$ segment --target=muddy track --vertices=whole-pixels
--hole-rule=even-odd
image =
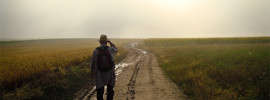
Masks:
[[[133,73],[129,83],[128,86],[128,90],[126,94],[127,94],[127,100],[132,99],[136,98],[135,97],[135,86],[136,78],[138,74],[139,69],[141,64],[141,62],[143,58],[144,57],[140,57],[140,59],[138,63],[136,65]]]
[[[116,84],[114,89],[115,91],[114,99],[117,100],[129,100],[133,99],[142,100],[156,100],[154,99],[161,100],[173,100],[186,99],[186,95],[169,79],[165,76],[158,63],[156,58],[152,53],[144,51],[145,50],[138,49],[135,47],[137,43],[131,43],[130,45],[125,47],[128,52],[127,56],[118,64],[117,64],[115,69],[116,75]],[[95,82],[91,82],[88,84],[82,89],[78,92],[76,97],[75,100],[96,100]],[[105,94],[104,97],[106,97]]]
[[[120,63],[116,64],[115,73],[116,71],[116,76],[120,75],[124,68],[131,65],[136,64],[134,63],[138,64],[138,53],[134,51],[134,50],[131,45],[125,47],[126,51],[128,51],[128,54],[126,56]],[[77,97],[73,99],[75,100],[91,100],[91,99],[95,100],[96,96],[96,91],[95,82],[92,80],[87,84],[79,91],[75,94],[76,96]],[[118,78],[119,77],[116,77],[116,81]],[[105,88],[106,90],[106,87]]]

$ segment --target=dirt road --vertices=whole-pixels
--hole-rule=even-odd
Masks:
[[[138,49],[135,47],[137,43],[131,43],[130,45],[125,48],[129,51],[126,57],[121,63],[117,64],[115,69],[116,71],[117,79],[116,84],[114,89],[115,91],[114,99],[117,100],[129,100],[133,99],[140,100],[177,100],[186,99],[186,95],[172,82],[166,77],[165,76],[158,63],[156,58],[152,53],[144,51],[145,50]],[[96,96],[95,87],[93,87],[93,82],[89,83],[88,87],[86,87],[80,91],[79,91],[78,95],[76,99],[91,100],[95,100]]]

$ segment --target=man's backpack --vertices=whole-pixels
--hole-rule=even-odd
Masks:
[[[110,69],[114,68],[114,63],[112,59],[112,57],[109,51],[108,50],[109,47],[107,46],[103,47],[101,47],[95,48],[98,50],[97,59],[97,67],[101,72],[105,72],[110,70]]]

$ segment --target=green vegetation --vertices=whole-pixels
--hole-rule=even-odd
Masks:
[[[0,58],[0,89],[1,87],[0,95],[0,99],[72,99],[75,92],[83,85],[90,80],[90,64],[91,56],[93,51],[99,44],[96,39],[50,39],[46,40],[38,40],[16,41],[1,41],[0,44],[1,51]],[[115,61],[119,62],[126,54],[124,50],[121,45],[135,40],[120,39],[112,40],[118,46],[119,52],[116,56]]]
[[[158,58],[160,65],[165,72],[167,76],[171,78],[191,99],[223,99],[227,100],[236,99],[269,99],[270,93],[270,89],[269,85],[270,81],[270,37],[257,37],[255,38],[214,38],[192,39],[145,39],[144,41],[147,49],[155,54]]]

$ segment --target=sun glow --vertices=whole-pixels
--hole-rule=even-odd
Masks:
[[[171,9],[169,10],[173,9],[175,10],[184,11],[200,5],[203,3],[202,0],[140,0],[138,1],[149,3],[153,5],[158,6],[164,9]]]

